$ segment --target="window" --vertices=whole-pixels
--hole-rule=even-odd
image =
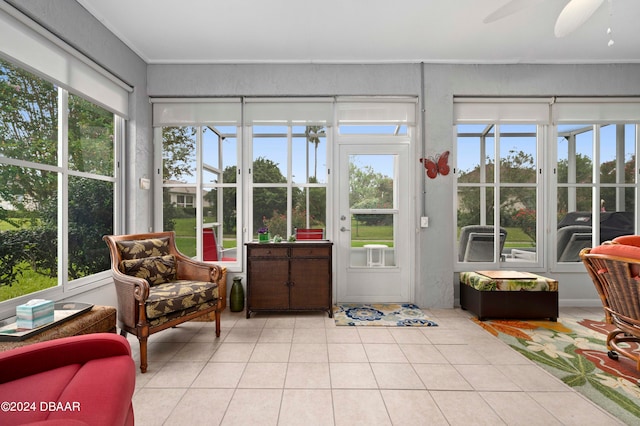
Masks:
[[[115,161],[115,149],[118,138],[115,124],[123,120],[113,113],[80,96],[76,95],[6,61],[0,60],[0,149],[0,177],[7,184],[0,187],[0,302],[68,283],[81,283],[83,278],[109,269],[109,253],[101,237],[114,231],[114,200],[116,176]]]
[[[617,236],[636,233],[638,219],[637,215],[638,167],[637,160],[640,110],[637,99],[596,98],[592,99],[557,98],[549,99],[459,99],[454,102],[456,121],[457,228],[458,268],[466,268],[469,262],[485,262],[499,268],[534,267],[568,270],[581,267],[579,253],[582,248],[594,246]],[[545,143],[555,139],[555,144]]]
[[[504,261],[508,258],[515,261],[537,262],[538,250],[539,209],[538,204],[539,193],[538,154],[538,126],[534,124],[491,124],[469,125],[462,124],[457,126],[457,194],[458,262],[493,262]]]
[[[209,125],[203,126],[162,127],[163,185],[163,230],[176,231],[176,242],[179,249],[186,254],[206,261],[227,262],[236,262],[239,238],[237,194],[238,139],[236,126],[220,126]]]
[[[579,262],[579,249],[593,246],[621,235],[634,234],[636,203],[636,149],[637,125],[627,124],[560,124],[558,128],[557,191],[558,249],[557,258],[558,262]]]
[[[256,125],[251,128],[252,140],[252,217],[253,238],[258,239],[257,233],[262,228],[267,228],[272,237],[279,236],[285,239],[295,234],[295,228],[326,228],[327,184],[327,131],[325,126],[319,125],[304,126],[286,125],[263,126]]]

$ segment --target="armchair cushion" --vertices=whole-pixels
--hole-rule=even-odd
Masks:
[[[217,283],[185,280],[178,280],[158,285],[151,288],[145,305],[147,318],[151,321],[154,319],[200,305],[205,309],[216,304],[218,297],[218,287]],[[210,301],[212,305],[205,303]]]
[[[166,255],[164,256],[155,256],[143,258],[123,260],[121,263],[121,270],[127,275],[133,276],[146,279],[148,283],[152,286],[170,282],[176,279],[177,270],[176,269],[176,260],[174,255]]]
[[[169,243],[169,237],[160,237],[155,238],[136,240],[129,240],[117,241],[116,243],[121,254],[122,260],[137,259],[158,256],[162,256],[170,254]]]

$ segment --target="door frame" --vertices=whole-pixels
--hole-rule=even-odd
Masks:
[[[407,303],[413,303],[415,299],[415,244],[416,236],[414,231],[416,224],[415,213],[415,184],[410,161],[413,146],[411,134],[404,138],[366,135],[360,136],[349,135],[348,137],[334,138],[337,142],[333,153],[334,161],[333,188],[333,205],[335,206],[331,219],[334,231],[334,302],[358,303],[371,302],[383,302],[374,300],[353,300],[342,300],[344,293],[343,287],[349,266],[344,263],[350,261],[348,256],[341,255],[344,249],[340,246],[344,237],[340,229],[344,223],[340,219],[342,213],[341,193],[343,174],[342,154],[349,155],[360,147],[362,155],[377,154],[399,155],[399,171],[406,181],[399,184],[398,190],[405,194],[403,217],[405,222],[406,232],[399,223],[397,230],[402,235],[395,235],[395,245],[403,244],[399,258],[403,260],[404,265],[396,264],[404,270],[398,271],[393,268],[380,268],[375,274],[386,275],[391,279],[392,274],[401,274],[402,278],[408,281],[407,289],[402,295],[392,300],[384,300],[384,302]],[[354,271],[358,273],[365,273],[370,270],[363,268],[363,271]]]

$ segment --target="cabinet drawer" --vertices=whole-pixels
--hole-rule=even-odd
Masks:
[[[293,247],[291,250],[291,257],[331,257],[331,247],[306,247],[302,246],[300,247]]]
[[[287,257],[288,255],[286,247],[251,247],[248,252],[248,257]]]

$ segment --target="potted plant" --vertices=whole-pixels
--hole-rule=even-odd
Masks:
[[[268,228],[264,227],[258,230],[258,239],[259,243],[267,243],[270,241],[270,237],[269,233]]]

